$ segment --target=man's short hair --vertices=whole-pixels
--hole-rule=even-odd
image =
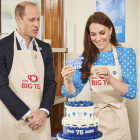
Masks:
[[[22,20],[25,14],[25,7],[28,5],[37,6],[35,4],[31,2],[25,1],[26,2],[22,2],[17,5],[15,9],[15,18],[18,14],[21,18]]]

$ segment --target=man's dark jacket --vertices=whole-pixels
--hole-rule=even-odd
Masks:
[[[29,110],[30,108],[13,92],[9,86],[9,83],[8,76],[10,73],[12,67],[14,52],[14,31],[13,33],[6,37],[1,40],[0,41],[0,99],[14,117],[18,120],[22,118]],[[37,42],[40,48],[42,48],[43,49],[39,51],[41,52],[44,64],[44,70],[45,74],[44,81],[44,87],[42,101],[40,105],[40,108],[46,108],[50,113],[54,102],[56,87],[55,76],[53,66],[53,57],[51,48],[49,44],[41,41],[41,40],[36,39]],[[20,52],[21,50],[20,46],[17,40],[17,48]],[[36,51],[36,48],[34,44],[33,49],[34,50]]]

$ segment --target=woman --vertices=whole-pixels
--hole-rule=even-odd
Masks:
[[[104,140],[131,140],[130,128],[128,119],[127,110],[125,106],[126,98],[133,99],[136,97],[137,88],[136,59],[135,52],[130,48],[118,47],[121,45],[117,41],[115,31],[113,24],[109,18],[103,13],[99,12],[95,12],[94,14],[90,16],[86,24],[84,38],[84,50],[82,56],[84,58],[81,71],[74,70],[72,66],[68,65],[63,68],[61,72],[66,81],[64,86],[62,88],[62,94],[70,98],[77,96],[81,91],[89,78],[91,90],[91,99],[95,105],[95,109],[96,117],[98,117],[100,121],[99,128],[104,134]]]

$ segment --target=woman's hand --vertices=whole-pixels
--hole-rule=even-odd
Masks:
[[[73,67],[71,65],[67,65],[62,68],[62,72],[61,73],[63,78],[65,78],[66,82],[71,83],[72,81],[72,75],[73,75],[75,71]]]
[[[97,75],[97,76],[102,77],[104,78],[106,82],[110,84],[120,95],[122,95],[126,94],[126,93],[128,90],[128,85],[127,84],[120,81],[111,75],[109,69],[105,67],[97,67],[99,68],[95,68],[94,71]]]
[[[66,81],[65,84],[65,90],[70,94],[74,94],[75,92],[75,88],[72,82],[72,75],[73,75],[75,71],[73,67],[70,65],[66,65],[68,66],[64,66],[62,69],[62,72],[61,72],[63,79],[64,77]]]
[[[104,67],[97,67],[99,68],[95,68],[94,71],[98,77],[103,77],[107,83],[110,83],[112,78],[112,74],[111,76],[110,71],[108,68]]]

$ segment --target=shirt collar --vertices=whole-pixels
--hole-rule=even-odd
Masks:
[[[19,43],[20,44],[22,43],[20,42],[25,42],[25,39],[21,37],[17,31],[15,29],[16,36]],[[30,42],[31,43],[33,43],[34,39],[34,36]]]

